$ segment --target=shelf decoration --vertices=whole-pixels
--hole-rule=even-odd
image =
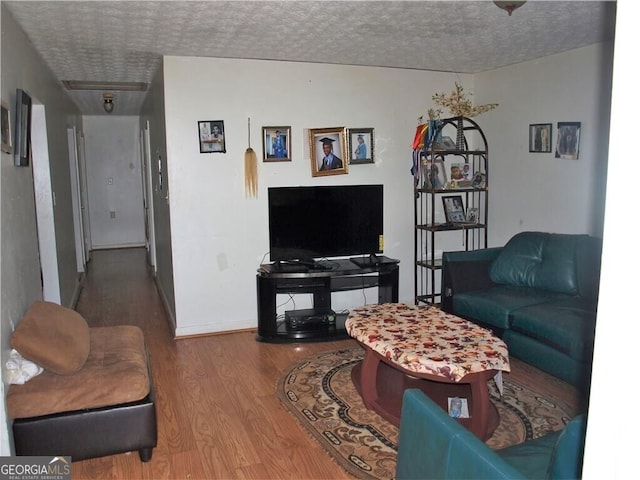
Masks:
[[[437,108],[428,110],[430,119],[439,119],[443,112],[443,108],[447,109],[453,117],[461,117],[458,121],[456,145],[459,150],[464,149],[464,134],[462,117],[469,117],[474,117],[492,110],[496,108],[499,104],[495,103],[474,106],[470,98],[471,94],[467,94],[462,86],[456,81],[454,90],[449,94],[441,93],[437,93],[432,96],[432,100]]]

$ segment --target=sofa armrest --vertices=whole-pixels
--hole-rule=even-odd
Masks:
[[[397,480],[410,479],[506,479],[519,479],[524,477],[521,473],[503,459],[457,421],[450,416],[422,392],[416,389],[407,389],[404,394],[400,425],[396,475]]]
[[[442,285],[442,309],[449,313],[453,313],[453,297],[456,293],[460,293],[468,291],[481,290],[487,289],[494,285],[490,278],[489,274],[490,266],[501,251],[503,247],[495,247],[479,250],[447,252],[443,252]]]

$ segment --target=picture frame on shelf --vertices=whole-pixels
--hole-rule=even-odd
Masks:
[[[291,126],[267,126],[262,128],[263,156],[263,162],[280,162],[291,161]]]
[[[198,121],[199,141],[200,153],[226,153],[225,135],[224,120],[217,120],[215,121]]]
[[[349,146],[350,157],[349,158],[349,163],[353,165],[362,164],[369,164],[374,163],[374,128],[352,128],[348,130]]]
[[[6,102],[2,101],[1,104],[1,114],[0,118],[1,122],[1,151],[9,154],[13,153],[12,143],[11,124],[11,119],[10,110]]]
[[[461,195],[454,195],[450,196],[443,196],[442,199],[444,209],[445,217],[447,223],[459,223],[467,221],[463,200]]]
[[[443,190],[447,184],[447,175],[445,166],[443,160],[435,160],[433,161],[427,161],[425,165],[425,188],[429,190]]]
[[[558,158],[575,160],[579,158],[579,146],[580,140],[581,122],[557,122],[557,137],[555,157]]]
[[[475,171],[472,180],[472,186],[473,188],[482,189],[486,188],[486,174],[482,172],[478,171]]]
[[[457,148],[456,144],[451,137],[447,136],[442,136],[441,142],[440,143],[442,146],[444,150],[456,150]]]
[[[15,133],[14,154],[14,166],[27,167],[29,164],[31,145],[31,122],[32,100],[30,96],[22,89],[17,89],[16,96],[16,109],[15,120],[16,124]]]
[[[551,153],[552,131],[552,123],[546,123],[544,124],[529,124],[529,153]]]
[[[315,177],[332,175],[347,174],[349,164],[347,155],[346,127],[333,127],[331,128],[321,128],[309,129],[309,135],[312,176]]]
[[[475,207],[472,207],[467,209],[466,218],[466,222],[469,223],[475,224],[479,223],[479,209]]]

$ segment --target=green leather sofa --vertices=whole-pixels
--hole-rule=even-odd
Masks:
[[[510,354],[582,389],[588,389],[590,376],[600,270],[601,240],[587,235],[534,232],[522,232],[511,238],[505,246],[472,251],[447,252],[443,254],[442,282],[443,288],[442,309],[492,330],[506,342]]]
[[[475,480],[486,479],[580,479],[581,475],[586,424],[586,417],[580,415],[571,420],[563,430],[501,450],[492,450],[419,390],[410,388],[404,394],[399,435],[396,475],[396,480],[435,479]]]

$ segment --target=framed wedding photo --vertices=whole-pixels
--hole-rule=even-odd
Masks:
[[[349,146],[350,158],[349,163],[353,165],[356,164],[367,164],[374,163],[374,128],[354,128],[349,130]]]
[[[7,104],[3,100],[1,103],[1,148],[2,152],[11,154],[13,151],[12,147],[12,143],[10,115],[10,111]]]
[[[291,161],[291,126],[270,126],[262,128],[263,152],[263,162],[276,162]]]
[[[326,128],[310,129],[309,134],[312,175],[314,177],[330,175],[347,174],[348,170],[346,132],[346,127],[335,127],[333,128]]]
[[[551,153],[552,124],[548,124],[529,124],[529,153]]]
[[[226,153],[225,136],[224,121],[219,120],[217,121],[198,121],[199,137],[200,153]]]

